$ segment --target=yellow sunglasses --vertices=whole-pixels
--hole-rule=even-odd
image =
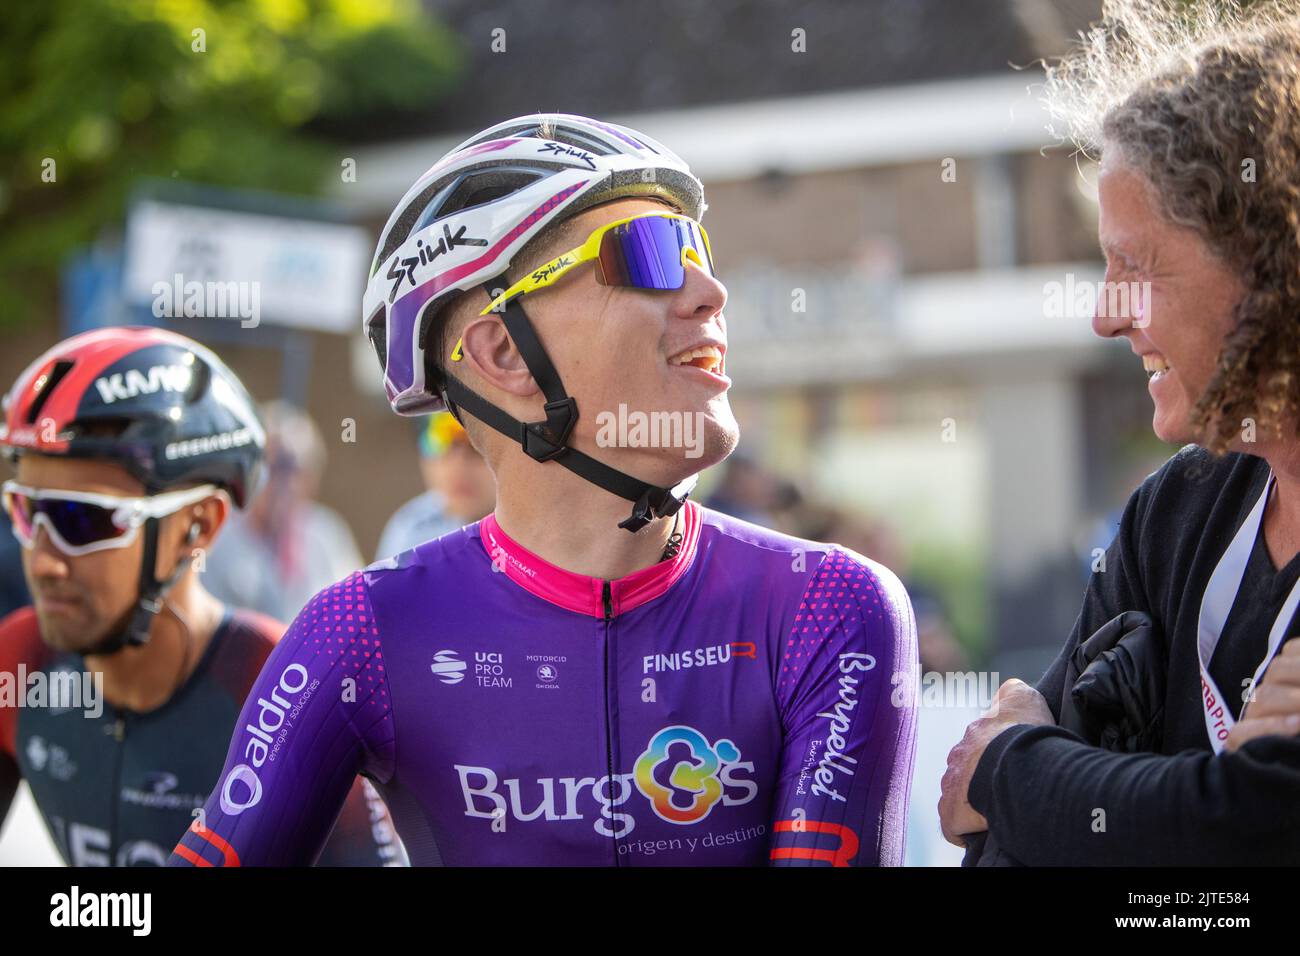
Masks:
[[[597,264],[597,280],[604,285],[664,291],[681,289],[685,282],[687,261],[711,275],[715,275],[708,234],[696,220],[680,213],[651,212],[619,219],[595,229],[581,245],[558,256],[536,269],[494,298],[479,314],[499,311],[514,298],[548,286],[578,265],[594,259]],[[462,342],[458,340],[451,354],[451,362],[462,360]]]

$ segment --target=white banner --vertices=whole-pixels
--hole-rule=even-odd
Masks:
[[[191,316],[240,320],[246,328],[264,320],[273,324],[349,334],[360,328],[360,305],[372,250],[370,238],[362,228],[338,223],[148,200],[133,204],[128,219],[123,294],[129,305],[149,307],[157,317]]]

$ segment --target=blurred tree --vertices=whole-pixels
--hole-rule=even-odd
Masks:
[[[453,35],[423,14],[415,0],[44,0],[8,5],[0,38],[0,325],[23,322],[53,311],[59,266],[70,253],[120,221],[133,183],[141,177],[159,177],[300,193],[318,192],[345,157],[329,141],[362,138],[368,118],[429,107],[453,81],[464,59]]]

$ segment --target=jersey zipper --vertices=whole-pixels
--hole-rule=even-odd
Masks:
[[[124,751],[124,743],[126,731],[126,716],[120,713],[115,719],[112,734],[116,747],[110,797],[110,816],[108,840],[109,866],[113,866],[117,851],[117,838],[118,814],[120,803],[120,784]]]
[[[609,700],[610,690],[609,668],[610,664],[610,628],[613,616],[611,585],[609,581],[602,581],[602,595],[604,615],[605,640],[603,644],[603,657],[604,697],[606,732],[607,784],[612,794],[618,793],[614,773],[614,764],[612,752],[612,741],[613,731]],[[614,866],[619,866],[618,849],[618,836],[613,836]]]

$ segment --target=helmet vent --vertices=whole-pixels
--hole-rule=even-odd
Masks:
[[[373,348],[377,355],[382,369],[387,370],[387,358],[386,315],[384,309],[380,307],[366,324],[366,333]]]
[[[193,404],[199,401],[209,388],[212,376],[211,369],[207,362],[198,361],[194,362],[194,373],[191,379],[190,385],[183,399],[186,404]]]
[[[467,144],[471,146],[494,139],[509,137],[544,139],[562,143],[582,149],[595,155],[610,155],[619,151],[597,137],[589,135],[568,125],[559,125],[532,123],[513,127],[493,130],[491,134]]]
[[[616,152],[606,144],[600,141],[569,129],[559,128],[550,138],[555,141],[582,149],[597,155],[609,155]]]
[[[31,424],[35,423],[42,409],[59,383],[71,370],[75,363],[70,360],[59,360],[54,366],[42,385],[26,416],[26,423]]]
[[[76,439],[108,439],[113,440],[121,438],[133,424],[132,419],[125,417],[112,417],[85,421],[73,421],[68,427],[67,431]]]
[[[407,204],[398,220],[394,223],[386,237],[383,245],[372,266],[372,274],[379,269],[391,254],[404,243],[411,233],[413,224],[433,198],[443,186],[443,182],[435,181],[423,190]]]
[[[408,203],[399,219],[394,223],[372,265],[371,275],[413,234],[426,227],[436,219],[483,205],[524,188],[538,180],[544,174],[541,170],[522,167],[508,168],[494,167],[482,172],[470,172],[448,183],[446,177],[431,183]]]
[[[471,173],[463,179],[431,215],[427,217],[429,222],[434,218],[465,211],[507,196],[536,182],[542,174],[539,170],[519,169],[494,169],[478,173]]]

